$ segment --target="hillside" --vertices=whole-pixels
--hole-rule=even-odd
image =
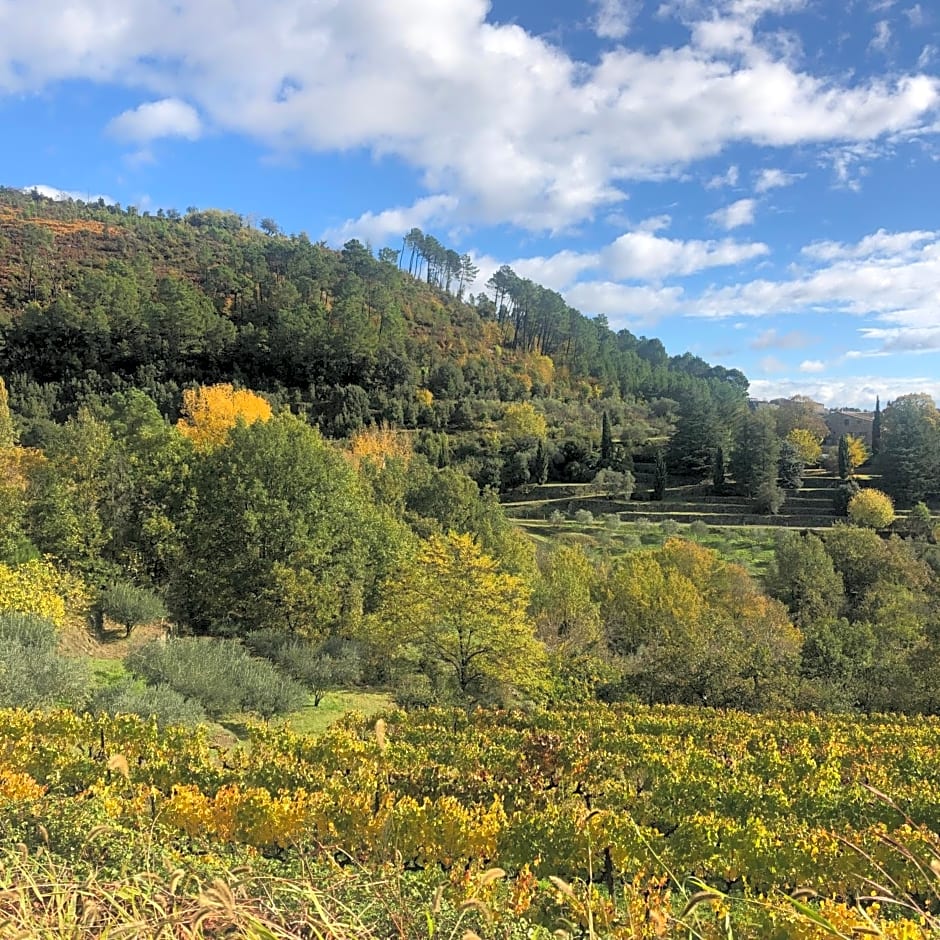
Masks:
[[[73,415],[79,405],[132,386],[146,390],[167,417],[177,418],[182,387],[228,380],[259,391],[313,420],[329,435],[342,437],[373,421],[435,433],[484,432],[500,419],[507,403],[533,400],[547,420],[563,477],[566,464],[582,463],[576,448],[598,441],[602,410],[610,412],[618,439],[630,450],[663,443],[692,402],[705,403],[725,427],[744,404],[746,377],[687,354],[670,358],[658,340],[610,330],[604,317],[588,318],[566,304],[560,295],[501,268],[489,286],[497,303],[470,282],[472,264],[416,230],[407,234],[400,252],[384,248],[378,260],[357,241],[336,252],[302,234],[286,236],[268,219],[260,231],[236,214],[214,210],[149,215],[102,204],[58,202],[8,189],[0,191],[0,375],[5,375],[24,443],[42,443],[44,423]],[[491,482],[509,455],[476,446],[478,482]],[[565,440],[575,450],[562,455]]]

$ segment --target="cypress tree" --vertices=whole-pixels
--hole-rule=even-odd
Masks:
[[[880,397],[876,396],[876,406],[872,429],[872,451],[873,455],[879,454],[881,449],[881,420]]]
[[[531,472],[532,477],[537,484],[545,484],[548,474],[548,458],[545,449],[543,440],[539,439],[537,445],[536,452],[533,461]]]
[[[848,441],[847,436],[843,434],[840,438],[838,448],[838,470],[840,478],[845,479],[849,477],[851,468]]]
[[[608,412],[604,410],[602,418],[602,425],[600,461],[601,467],[606,468],[611,466],[613,455],[613,442],[611,425]]]
[[[663,500],[667,484],[667,468],[664,452],[661,450],[657,452],[654,475],[653,491],[652,498],[657,501]]]
[[[718,492],[722,492],[724,488],[726,473],[724,451],[720,445],[715,452],[712,469],[712,476],[714,489]]]

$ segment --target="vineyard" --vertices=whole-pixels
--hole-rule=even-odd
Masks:
[[[312,865],[326,871],[412,879],[421,910],[471,903],[479,936],[546,936],[561,925],[574,935],[807,937],[873,935],[902,938],[928,936],[935,878],[931,870],[940,826],[940,722],[931,719],[780,717],[673,708],[612,708],[597,705],[558,712],[512,713],[449,711],[389,714],[377,724],[350,719],[315,738],[260,724],[244,747],[221,749],[202,731],[164,730],[135,718],[14,711],[0,714],[0,833],[5,844],[69,862],[78,878],[123,877],[140,866],[170,872],[195,866],[209,878],[241,865],[295,876]],[[434,936],[433,930],[416,921],[399,936]],[[887,893],[901,903],[867,904],[865,897]],[[529,933],[512,933],[525,921]]]

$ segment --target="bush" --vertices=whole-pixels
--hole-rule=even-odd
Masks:
[[[754,510],[758,513],[775,515],[779,513],[786,500],[786,494],[776,483],[766,482],[760,486],[755,497]]]
[[[86,698],[90,675],[82,662],[59,654],[56,649],[56,629],[53,623],[35,615],[21,614],[7,611],[0,614],[0,708],[13,708],[78,707]]]
[[[128,714],[155,719],[159,726],[178,725],[193,727],[206,721],[207,717],[203,708],[196,702],[184,696],[167,685],[146,686],[136,682],[126,680],[100,689],[92,698],[88,706],[88,711],[113,715]]]
[[[580,509],[574,512],[574,520],[581,524],[589,524],[593,522],[594,517],[591,511],[584,509]]]
[[[853,524],[875,529],[887,528],[895,519],[895,514],[893,502],[889,496],[876,489],[864,489],[853,496],[848,505],[848,517]]]
[[[848,506],[852,498],[860,492],[860,486],[854,479],[850,479],[838,487],[834,500],[834,507],[839,514],[846,515],[848,511]]]
[[[129,636],[136,625],[162,620],[167,617],[167,610],[161,598],[151,591],[128,582],[119,581],[103,592],[100,599],[100,608],[106,616],[125,627],[125,636]]]
[[[549,521],[556,525],[562,523],[566,521],[566,515],[561,511],[556,509],[551,513],[549,517]]]
[[[151,685],[165,684],[184,696],[199,702],[210,716],[217,717],[238,711],[253,711],[265,718],[300,708],[307,697],[303,688],[279,671],[269,661],[251,656],[238,641],[203,638],[180,638],[151,642],[131,653],[126,660],[128,668],[140,675]]]
[[[333,637],[320,645],[299,638],[289,637],[272,630],[266,630],[250,634],[246,639],[246,644],[257,654],[271,660],[281,669],[303,685],[314,695],[314,707],[319,705],[327,691],[357,684],[361,676],[361,659],[359,647],[351,641]]]
[[[437,703],[437,696],[428,677],[423,674],[415,673],[404,676],[396,686],[394,699],[396,703],[406,709],[427,708]]]
[[[669,519],[665,519],[659,524],[660,531],[664,536],[669,537],[676,535],[679,530],[679,525],[675,520]]]
[[[689,534],[696,538],[701,538],[707,536],[709,533],[709,528],[707,524],[701,520],[694,520],[689,526]]]

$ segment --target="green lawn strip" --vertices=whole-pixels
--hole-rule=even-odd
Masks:
[[[312,696],[308,706],[286,717],[285,722],[290,729],[298,733],[315,735],[321,733],[338,720],[350,712],[358,712],[368,717],[394,707],[394,702],[390,693],[371,691],[342,691],[326,693],[319,706],[313,706]]]

